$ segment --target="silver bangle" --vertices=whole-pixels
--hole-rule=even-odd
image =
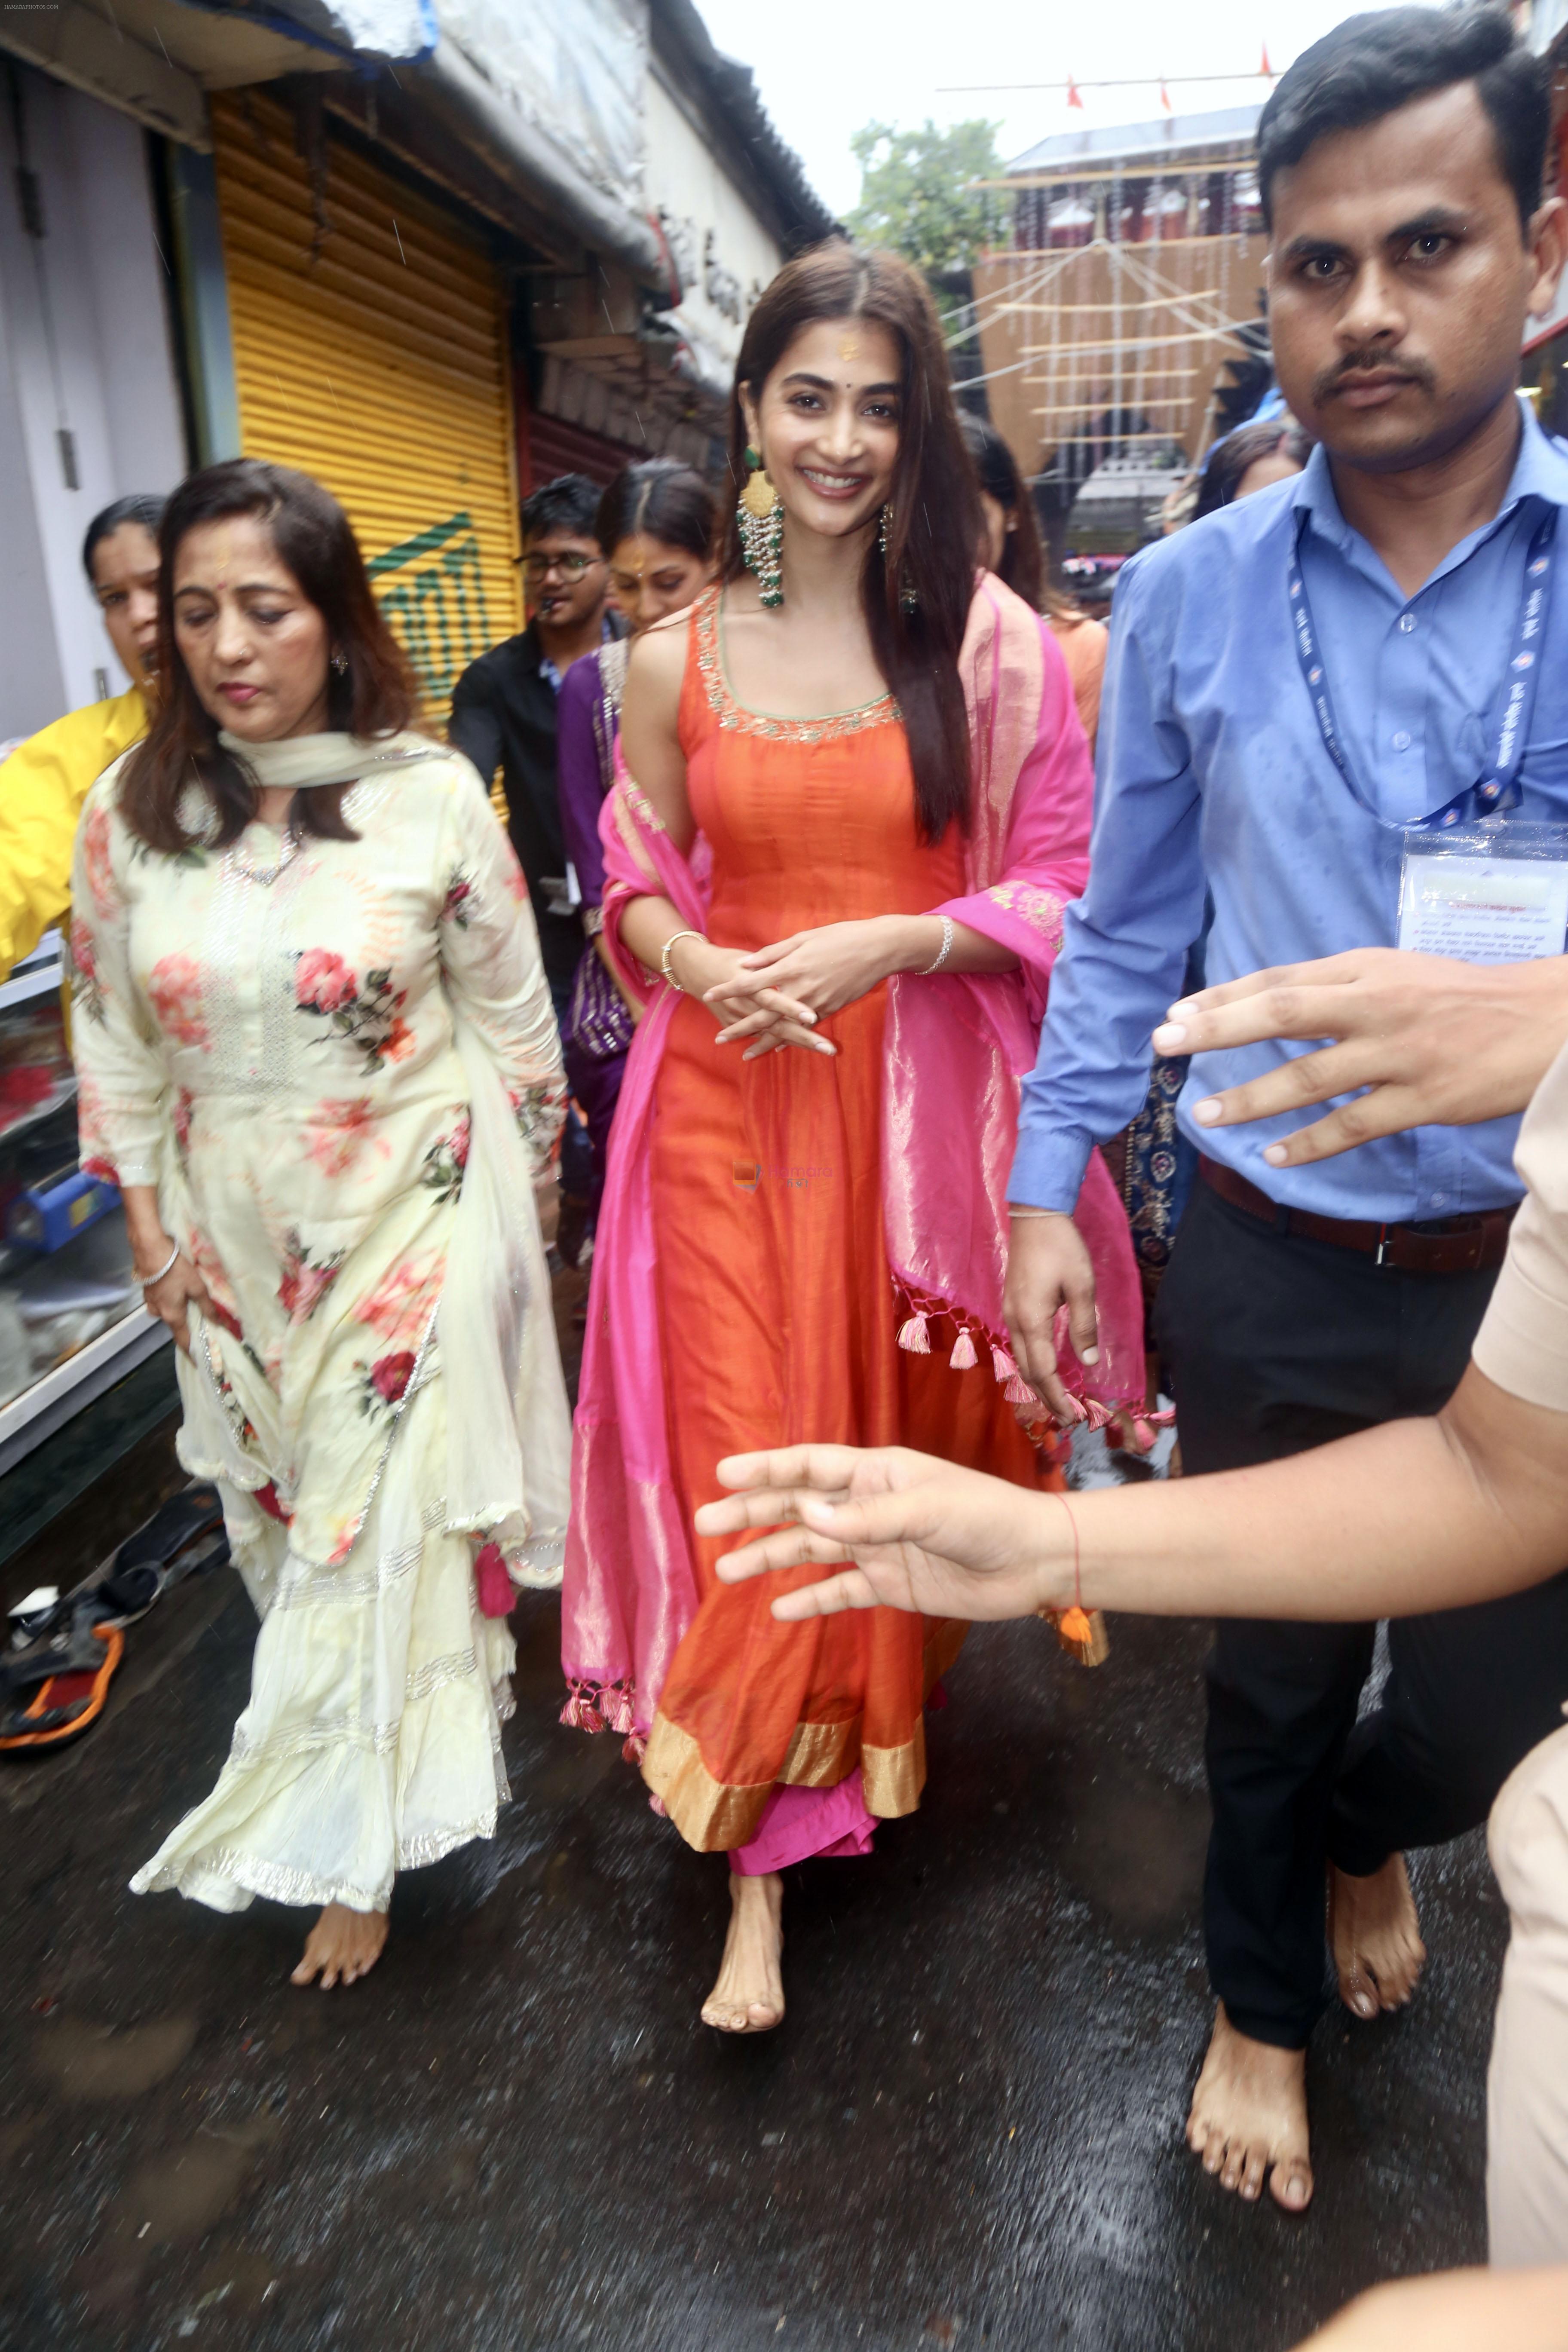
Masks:
[[[176,1243],[166,1261],[153,1276],[140,1281],[140,1286],[144,1292],[159,1284],[173,1269],[182,1253],[180,1244]]]
[[[661,956],[661,971],[665,981],[681,993],[687,992],[672,971],[669,960],[672,949],[681,939],[688,937],[701,939],[705,936],[696,929],[687,929],[673,933],[665,944]]]
[[[942,942],[939,952],[932,962],[920,971],[916,976],[929,976],[940,971],[946,962],[951,951],[954,936],[954,926],[952,919],[943,916],[942,920]]]
[[[1018,1206],[1009,1203],[1007,1210],[1009,1220],[1038,1219],[1068,1213],[1029,1206]]]

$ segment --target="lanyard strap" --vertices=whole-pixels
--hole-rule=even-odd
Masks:
[[[1550,503],[1531,535],[1525,561],[1523,583],[1504,687],[1489,735],[1492,749],[1487,768],[1476,783],[1440,809],[1409,825],[1390,825],[1359,787],[1345,753],[1334,715],[1323,648],[1313,621],[1300,558],[1301,540],[1310,518],[1304,509],[1298,513],[1289,565],[1289,593],[1293,632],[1302,673],[1327,751],[1358,803],[1380,824],[1397,831],[1437,830],[1501,814],[1519,805],[1522,796],[1519,782],[1540,676],[1537,642],[1543,629],[1549,604],[1559,509]]]

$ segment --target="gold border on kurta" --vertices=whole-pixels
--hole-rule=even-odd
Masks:
[[[917,1715],[910,1741],[889,1748],[863,1744],[860,1716],[832,1724],[797,1723],[774,1780],[726,1785],[708,1770],[696,1738],[659,1712],[655,1717],[642,1766],[645,1781],[660,1799],[682,1838],[697,1851],[731,1850],[751,1841],[772,1788],[778,1784],[826,1789],[837,1786],[860,1765],[867,1811],[879,1818],[903,1817],[917,1809],[927,1774],[923,1717]],[[967,1625],[958,1621],[931,1621],[922,1650],[922,1678],[925,1696],[955,1662],[968,1633]]]
[[[878,1817],[896,1818],[916,1811],[926,1776],[923,1719],[917,1717],[911,1740],[898,1748],[881,1748],[860,1745],[858,1723],[797,1726],[776,1782],[723,1784],[707,1769],[695,1738],[661,1715],[656,1715],[642,1768],[646,1783],[658,1795],[683,1839],[697,1851],[731,1850],[751,1841],[772,1788],[778,1784],[833,1788],[860,1763],[867,1811]],[[843,1769],[832,1769],[836,1757]]]
[[[832,1724],[798,1723],[791,1737],[777,1779],[786,1784],[819,1788],[833,1787],[851,1773],[860,1756],[860,1717]]]
[[[863,1745],[860,1758],[867,1811],[884,1819],[906,1815],[916,1811],[926,1778],[925,1743],[923,1717],[916,1717],[911,1740],[898,1748],[882,1748]]]
[[[729,1785],[717,1780],[703,1763],[696,1738],[658,1713],[650,1730],[642,1766],[644,1780],[661,1800],[683,1839],[698,1851],[728,1850],[749,1841],[773,1782]]]

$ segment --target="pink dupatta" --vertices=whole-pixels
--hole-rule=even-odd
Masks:
[[[1008,1349],[1002,1317],[1007,1230],[1005,1191],[1016,1140],[1020,1077],[1032,1067],[1065,906],[1086,883],[1093,775],[1063,659],[1045,623],[992,574],[978,580],[960,660],[971,729],[973,802],[965,850],[965,894],[938,908],[1012,950],[1019,969],[1001,975],[898,976],[889,983],[882,1171],[886,1241],[902,1347],[929,1353],[934,1317],[955,1321],[954,1366],[973,1365],[985,1347],[1010,1402],[1028,1398]],[[647,1004],[628,1054],[598,1225],[574,1437],[563,1603],[563,1660],[571,1692],[562,1719],[584,1728],[647,1734],[674,1653],[699,1604],[689,1536],[672,1471],[655,1286],[650,1139],[659,1063],[677,993],[634,959],[620,939],[620,918],[631,898],[660,889],[692,929],[706,929],[708,850],[701,839],[682,857],[616,752],[617,782],[600,815],[605,856],[605,940],[626,986]],[[1093,1256],[1099,1294],[1100,1362],[1090,1373],[1072,1355],[1061,1316],[1056,1339],[1067,1385],[1094,1422],[1143,1397],[1142,1299],[1124,1214],[1107,1169],[1094,1153],[1074,1215]]]

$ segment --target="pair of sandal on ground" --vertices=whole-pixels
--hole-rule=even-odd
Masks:
[[[120,1547],[105,1572],[25,1618],[7,1652],[0,1654],[0,1751],[28,1752],[57,1747],[80,1737],[101,1715],[124,1649],[124,1629],[146,1615],[165,1591],[194,1571],[216,1565],[228,1554],[216,1488],[199,1484],[186,1488],[165,1502],[148,1522]]]

